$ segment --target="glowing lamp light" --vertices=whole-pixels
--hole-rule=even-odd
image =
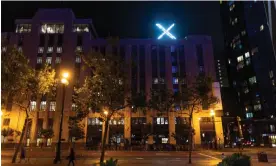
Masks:
[[[211,110],[210,113],[211,116],[215,116],[215,114],[214,110]]]
[[[160,39],[165,35],[165,34],[172,39],[176,39],[176,37],[169,32],[174,26],[176,24],[172,24],[169,28],[165,29],[161,24],[156,24],[157,27],[161,30],[162,30],[163,33],[157,38]]]
[[[104,111],[104,114],[107,115],[108,115],[108,111]]]
[[[69,73],[66,72],[62,74],[63,79],[64,78],[68,78],[69,77]]]
[[[61,81],[61,83],[67,85],[68,84],[68,80],[64,78],[62,78]]]

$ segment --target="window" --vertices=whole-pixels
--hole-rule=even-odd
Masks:
[[[246,113],[246,118],[252,118],[253,117],[253,113]]]
[[[6,52],[7,48],[8,47],[2,47],[2,52]]]
[[[247,58],[246,61],[246,65],[250,65],[251,63],[250,58]]]
[[[237,61],[239,62],[243,61],[243,56],[239,56],[238,58],[237,56]]]
[[[22,52],[22,47],[18,47],[18,51],[21,52]]]
[[[55,63],[58,64],[61,62],[61,58],[60,57],[56,57]]]
[[[249,58],[250,56],[249,52],[246,52],[245,54],[245,58]]]
[[[30,109],[31,111],[35,111],[36,109],[36,101],[31,101],[30,105]]]
[[[44,49],[44,47],[39,47],[38,49],[38,53],[43,53]]]
[[[50,103],[50,107],[49,111],[55,111],[56,109],[56,102],[55,101],[51,101]]]
[[[269,77],[272,78],[273,78],[274,75],[272,69],[269,73]]]
[[[162,138],[162,143],[166,144],[167,142],[168,144],[168,138]]]
[[[46,59],[46,63],[49,64],[51,64],[52,60],[52,57],[47,57]]]
[[[102,121],[101,121],[97,118],[88,118],[88,125],[102,125]]]
[[[164,84],[165,82],[164,78],[160,78],[159,81],[160,84]]]
[[[82,47],[81,46],[77,46],[76,48],[76,52],[82,52]]]
[[[238,21],[237,17],[236,19],[235,17],[235,23],[239,22]]]
[[[228,59],[228,64],[231,64],[231,59]]]
[[[85,32],[89,32],[89,25],[87,24],[74,24],[73,27],[73,32],[78,32],[76,33]]]
[[[237,70],[242,69],[244,66],[244,62],[242,61],[243,62],[239,62],[237,66]]]
[[[261,104],[256,104],[258,105],[254,105],[254,110],[257,111],[261,110]]]
[[[253,77],[249,78],[249,82],[251,85],[255,83],[257,83],[256,78],[254,75]]]
[[[261,25],[260,27],[260,31],[263,31],[264,29],[264,25]]]
[[[27,33],[31,32],[31,24],[18,24],[16,28],[16,33]]]
[[[177,73],[177,67],[176,66],[172,66],[172,73]]]
[[[47,52],[48,53],[52,53],[53,51],[53,47],[48,47]]]
[[[72,111],[76,111],[77,107],[78,106],[74,103],[72,103]]]
[[[154,78],[153,81],[154,84],[158,84],[158,78]]]
[[[78,55],[76,58],[76,63],[81,63],[81,59]]]
[[[10,122],[10,119],[9,118],[5,118],[3,121],[3,126],[9,126]]]
[[[271,132],[275,132],[275,125],[270,125],[270,130]]]
[[[173,77],[173,84],[178,84],[178,78]]]
[[[244,92],[246,95],[249,91],[249,90],[246,86],[246,88],[244,88]]]
[[[245,30],[241,32],[242,37],[243,36],[247,33],[246,32]]]
[[[64,25],[62,24],[42,24],[41,27],[41,33],[47,33],[51,34],[58,33],[64,33]]]
[[[45,111],[46,109],[46,101],[41,101],[40,108],[41,111]]]
[[[59,53],[62,53],[62,47],[57,47],[57,51],[55,52]]]
[[[37,64],[42,64],[42,57],[37,57]]]

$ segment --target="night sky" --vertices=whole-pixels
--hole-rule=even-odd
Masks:
[[[32,17],[39,8],[71,8],[77,18],[91,18],[93,22],[99,37],[115,36],[119,36],[121,38],[155,38],[160,34],[160,30],[155,25],[155,23],[163,24],[166,29],[170,24],[175,23],[175,27],[170,32],[178,38],[183,38],[188,35],[199,34],[209,35],[212,37],[216,56],[223,50],[223,38],[220,17],[219,2],[168,2],[160,1],[150,2],[144,1],[136,2],[132,1],[126,2],[108,2],[104,1],[94,2],[32,2],[12,2],[2,1],[2,21],[1,32],[8,32],[15,31],[15,27],[14,23],[15,19],[27,19]]]

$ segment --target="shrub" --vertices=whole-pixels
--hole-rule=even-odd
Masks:
[[[113,158],[108,159],[110,160],[106,160],[106,162],[100,164],[100,166],[118,166],[118,165],[117,162],[118,164],[118,159],[114,160],[113,159]]]
[[[218,166],[251,166],[251,161],[250,156],[244,155],[240,153],[235,153],[230,156],[228,156],[222,160],[223,161],[219,163]]]

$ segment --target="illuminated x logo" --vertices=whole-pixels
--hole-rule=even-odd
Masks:
[[[169,31],[174,27],[174,24],[173,24],[167,29],[166,29],[160,24],[156,24],[157,27],[163,31],[163,33],[157,38],[160,39],[166,34],[168,36],[172,39],[176,39],[176,37],[172,35]]]

